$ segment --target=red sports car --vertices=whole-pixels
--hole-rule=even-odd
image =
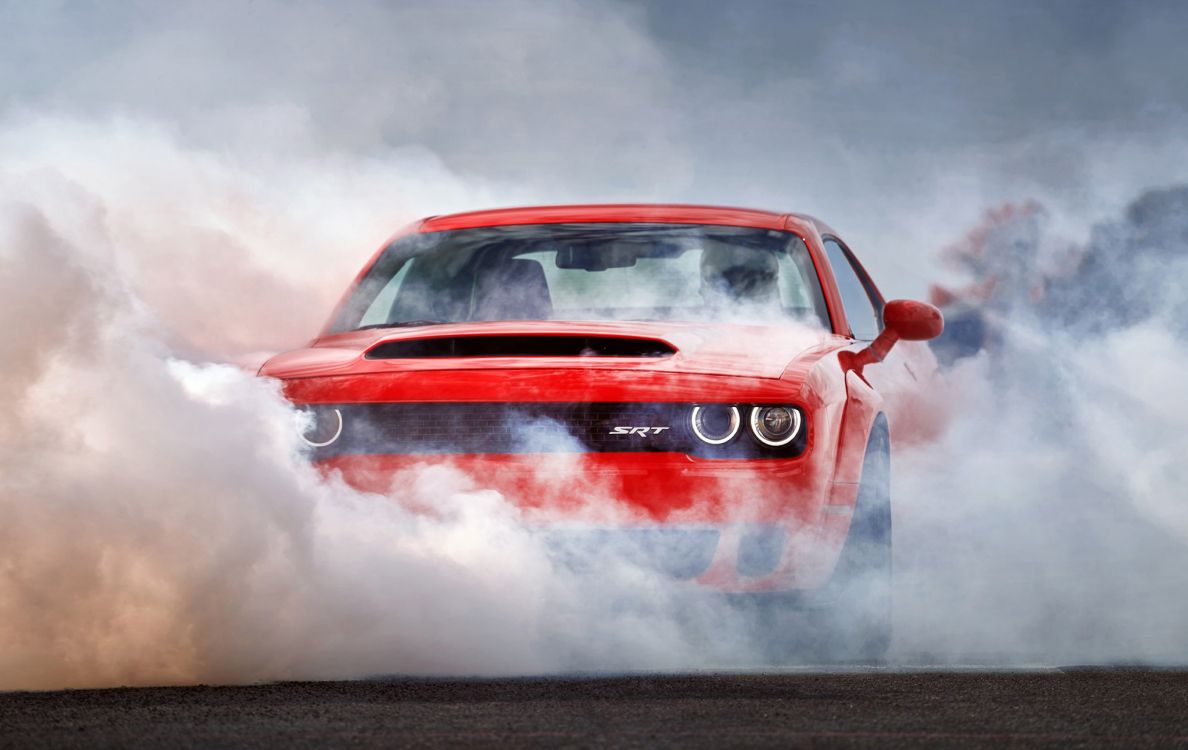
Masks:
[[[825,224],[806,215],[687,205],[582,205],[491,210],[427,218],[393,237],[364,268],[320,335],[305,348],[278,355],[262,366],[261,375],[282,379],[287,397],[314,415],[304,436],[318,465],[361,489],[386,493],[405,470],[443,460],[506,494],[533,521],[568,543],[557,548],[624,549],[676,579],[742,599],[826,615],[826,627],[852,654],[881,655],[890,638],[891,521],[888,464],[891,446],[918,428],[935,362],[921,342],[942,332],[941,314],[929,304],[904,300],[887,302],[845,243]]]

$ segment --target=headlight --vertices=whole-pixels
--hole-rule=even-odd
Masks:
[[[750,422],[752,431],[756,438],[768,446],[777,447],[785,445],[792,441],[800,431],[802,420],[800,411],[794,407],[774,406],[759,406],[751,409]]]
[[[301,436],[306,443],[313,447],[323,447],[329,445],[340,437],[343,427],[343,419],[339,409],[327,407],[313,407],[302,410],[308,419],[303,420]]]
[[[693,406],[691,417],[692,429],[697,437],[707,444],[718,445],[725,443],[734,438],[738,431],[741,421],[740,413],[737,407],[726,405]]]

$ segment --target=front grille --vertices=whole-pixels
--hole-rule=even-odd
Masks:
[[[797,455],[804,450],[807,425],[791,444],[774,449],[758,442],[744,425],[733,440],[724,445],[708,446],[694,435],[689,424],[692,404],[674,403],[381,403],[320,406],[319,409],[338,409],[342,415],[342,435],[331,444],[314,450],[318,457],[346,454],[539,453],[627,452],[671,452],[710,457],[785,457]]]

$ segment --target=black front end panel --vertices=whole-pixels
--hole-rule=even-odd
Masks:
[[[393,403],[322,405],[311,407],[317,420],[336,419],[335,410],[341,415],[341,432],[331,443],[313,448],[316,459],[347,454],[447,454],[633,452],[669,452],[709,458],[790,458],[804,452],[808,425],[803,425],[795,439],[785,446],[767,447],[752,435],[746,416],[753,405],[739,405],[744,417],[735,437],[722,445],[710,445],[697,438],[691,427],[692,403],[465,403]]]

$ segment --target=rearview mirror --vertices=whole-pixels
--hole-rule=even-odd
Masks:
[[[638,256],[630,247],[605,244],[601,245],[588,244],[562,247],[557,249],[555,257],[556,267],[560,269],[578,269],[588,271],[603,271],[613,268],[623,268],[635,266]]]

